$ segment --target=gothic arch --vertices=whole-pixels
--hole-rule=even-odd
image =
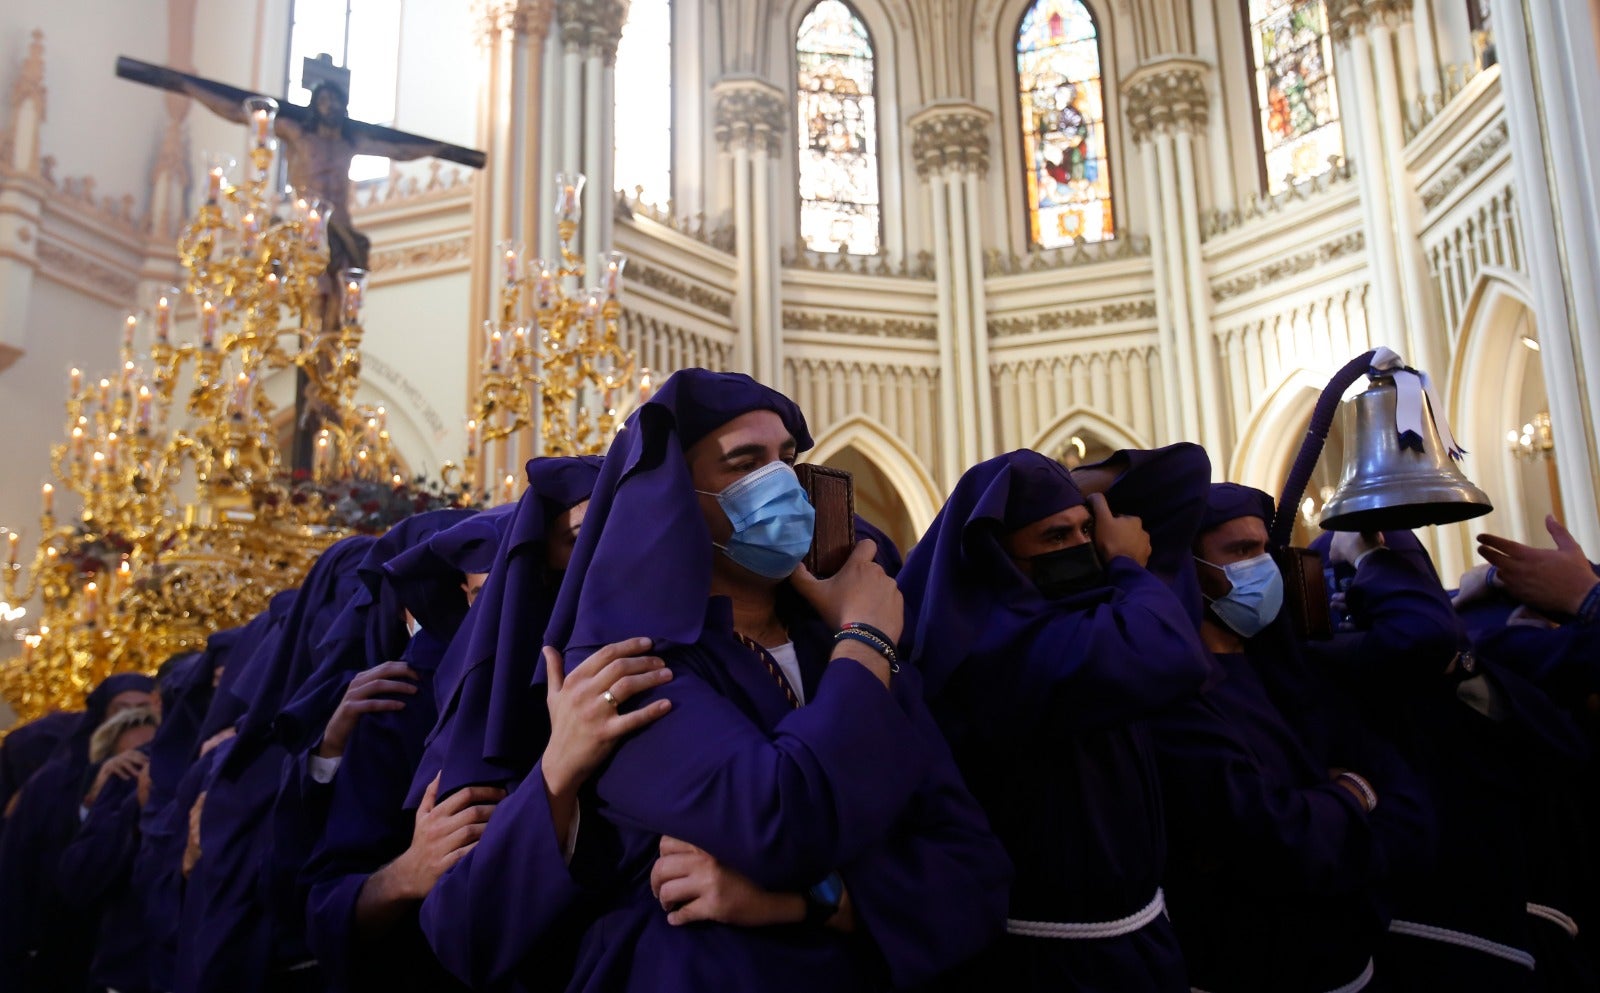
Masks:
[[[802,461],[820,464],[848,448],[853,448],[872,461],[893,488],[905,506],[914,530],[920,535],[931,524],[943,501],[932,478],[911,450],[877,421],[863,414],[856,414],[830,427],[811,450],[802,455]]]
[[[1228,481],[1254,486],[1277,497],[1303,439],[1304,428],[1325,384],[1304,367],[1293,370],[1252,409],[1238,440],[1226,476]]]
[[[1149,443],[1130,428],[1099,411],[1083,405],[1074,405],[1056,419],[1054,423],[1039,434],[1028,447],[1041,453],[1050,454],[1058,450],[1073,435],[1091,434],[1115,450],[1149,448]]]
[[[1498,265],[1481,268],[1462,312],[1450,373],[1446,404],[1451,426],[1468,455],[1468,465],[1478,465],[1475,481],[1488,492],[1497,509],[1490,517],[1472,523],[1472,531],[1493,531],[1521,541],[1544,542],[1544,533],[1528,534],[1520,469],[1503,438],[1507,427],[1522,423],[1520,387],[1529,361],[1538,359],[1520,340],[1525,323],[1530,331],[1535,325],[1531,286],[1527,275]],[[1470,534],[1463,530],[1462,541],[1470,541]]]
[[[1007,249],[1024,254],[1032,251],[1027,212],[1017,206],[1026,202],[1021,118],[1018,84],[1016,45],[1019,27],[1036,0],[994,0],[975,7],[971,54],[975,64],[972,103],[997,110],[994,126],[998,144],[994,147],[985,197]],[[1119,80],[1126,74],[1122,66],[1134,64],[1132,56],[1123,59],[1123,35],[1119,5],[1108,0],[1083,0],[1095,20],[1098,40],[1104,116],[1114,219],[1120,237],[1130,232],[1125,194],[1131,187],[1129,169],[1133,147],[1124,127]]]
[[[902,122],[907,115],[901,108],[902,81],[901,76],[902,49],[915,51],[915,43],[908,43],[906,0],[841,0],[865,25],[873,52],[877,136],[881,255],[903,259],[907,247],[905,204],[915,186],[910,185],[902,158]],[[800,25],[819,0],[788,0],[774,6],[767,33],[772,52],[766,78],[779,80],[787,101],[788,124],[782,140],[783,150],[777,160],[779,169],[774,191],[781,244],[796,245],[799,235],[798,164],[795,149],[797,57],[796,44]]]

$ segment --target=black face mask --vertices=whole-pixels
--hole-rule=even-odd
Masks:
[[[1063,599],[1105,586],[1103,569],[1098,559],[1092,541],[1081,544],[1034,556],[1029,559],[1033,569],[1033,581],[1042,594],[1049,599]]]

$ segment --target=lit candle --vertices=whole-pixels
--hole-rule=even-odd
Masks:
[[[265,145],[269,138],[270,119],[268,113],[265,109],[257,109],[252,116],[256,142],[259,147]]]
[[[140,386],[138,396],[136,422],[138,430],[144,433],[148,433],[152,426],[152,396],[148,386]]]
[[[527,357],[527,347],[529,335],[529,329],[524,325],[519,325],[512,331],[512,360],[514,365],[522,365]]]
[[[51,515],[53,511],[53,497],[54,489],[53,485],[49,483],[44,483],[41,489],[41,495],[42,511],[45,516]]]
[[[387,418],[386,406],[379,405],[376,410],[376,421],[380,433],[386,430]]]
[[[119,379],[119,394],[131,398],[138,376],[137,366],[131,361],[126,361]]]
[[[106,463],[108,468],[114,469],[116,465],[119,447],[119,438],[116,432],[112,432],[107,435],[107,444],[105,457]]]
[[[478,432],[478,422],[474,419],[469,419],[466,423],[466,453],[468,458],[475,457],[477,452]]]
[[[204,349],[210,349],[214,347],[217,324],[217,315],[215,306],[209,301],[203,301],[201,307],[201,344]]]
[[[394,473],[391,478],[392,485],[397,489],[401,488],[402,484],[402,478],[398,473]]]
[[[505,248],[503,255],[504,278],[508,284],[517,282],[519,274],[519,259],[517,250],[513,245]]]
[[[307,211],[305,235],[307,241],[313,244],[319,243],[322,225],[322,214],[315,206]]]
[[[363,293],[361,283],[355,280],[347,280],[344,289],[344,315],[345,323],[351,325],[359,324],[360,320],[363,298]]]
[[[602,290],[607,301],[615,300],[620,292],[620,283],[623,270],[626,264],[626,256],[619,252],[612,252],[603,257]]]
[[[168,343],[169,339],[171,315],[171,302],[167,294],[163,293],[158,299],[156,309],[156,336],[159,343],[164,344]]]
[[[69,384],[71,394],[75,397],[80,393],[82,385],[82,370],[77,368],[71,368],[69,375]]]
[[[275,296],[279,287],[280,280],[276,272],[268,274],[265,280],[266,288],[269,296]]]
[[[85,624],[93,625],[96,621],[98,613],[99,597],[99,590],[97,584],[91,581],[86,584],[83,591],[82,619]]]
[[[370,447],[375,447],[377,443],[379,434],[378,423],[376,417],[370,417],[366,420],[364,440],[366,445]]]
[[[325,433],[317,439],[313,469],[316,477],[320,478],[324,476],[327,470],[329,457],[329,437]]]
[[[14,568],[17,562],[17,554],[20,535],[15,531],[7,533],[8,547],[8,565]]]
[[[651,382],[651,375],[648,366],[642,370],[641,382],[639,394],[639,402],[642,404],[648,401],[650,397],[652,389]]]
[[[28,667],[31,663],[35,646],[40,640],[38,636],[29,636],[23,639],[22,652],[22,664],[24,668]]]
[[[219,165],[214,165],[208,171],[208,198],[210,202],[215,203],[219,200],[224,176],[224,169]]]
[[[122,347],[124,351],[131,351],[139,320],[137,314],[129,314],[125,319]]]
[[[515,491],[515,477],[511,474],[507,474],[504,478],[502,484],[502,503],[508,503],[514,499]]]
[[[548,261],[541,259],[535,263],[539,269],[539,275],[536,290],[536,303],[539,310],[546,310],[553,306],[556,297],[557,281],[556,273]]]
[[[503,350],[503,335],[498,329],[491,333],[489,338],[488,361],[491,371],[498,371],[501,365]]]
[[[72,430],[71,435],[71,450],[72,458],[75,463],[82,463],[85,445],[85,434],[82,427],[75,426]]]
[[[113,600],[120,598],[120,594],[128,590],[131,577],[131,566],[127,556],[123,556],[115,576]]]
[[[109,401],[111,386],[109,379],[103,378],[99,381],[98,388],[98,403],[101,410],[109,415],[110,405]]]
[[[255,214],[251,212],[246,212],[241,219],[240,225],[243,250],[247,253],[253,252],[256,246],[259,227]]]
[[[246,417],[250,400],[251,377],[244,372],[240,372],[235,379],[230,408],[233,417],[241,419]]]

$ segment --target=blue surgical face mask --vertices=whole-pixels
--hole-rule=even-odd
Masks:
[[[1218,619],[1242,637],[1250,638],[1264,630],[1278,615],[1282,607],[1284,592],[1282,576],[1275,562],[1269,554],[1264,554],[1220,567],[1201,559],[1196,560],[1222,570],[1232,587],[1227,594],[1210,601],[1211,609]]]
[[[781,461],[775,461],[736,480],[719,493],[705,493],[715,497],[733,527],[733,532],[726,544],[717,546],[733,561],[756,574],[771,579],[786,579],[805,557],[813,540],[814,510],[792,467]]]

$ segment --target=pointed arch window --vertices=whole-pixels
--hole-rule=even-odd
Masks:
[[[862,19],[842,0],[819,0],[802,19],[797,35],[798,190],[800,202],[800,235],[812,251],[876,255],[881,241],[881,215],[874,57],[870,36]]]
[[[1024,14],[1017,33],[1016,52],[1028,213],[1032,244],[1051,249],[1078,241],[1096,242],[1112,238],[1115,232],[1097,23],[1090,9],[1080,0],[1037,0]]]
[[[1333,68],[1332,45],[1324,0],[1247,0],[1254,69],[1254,96],[1266,189],[1273,194],[1294,183],[1326,173],[1345,152]]]
[[[631,0],[617,49],[615,64],[615,92],[627,96],[614,102],[614,183],[617,189],[650,204],[665,207],[671,203],[672,122],[672,12],[670,0]]]

